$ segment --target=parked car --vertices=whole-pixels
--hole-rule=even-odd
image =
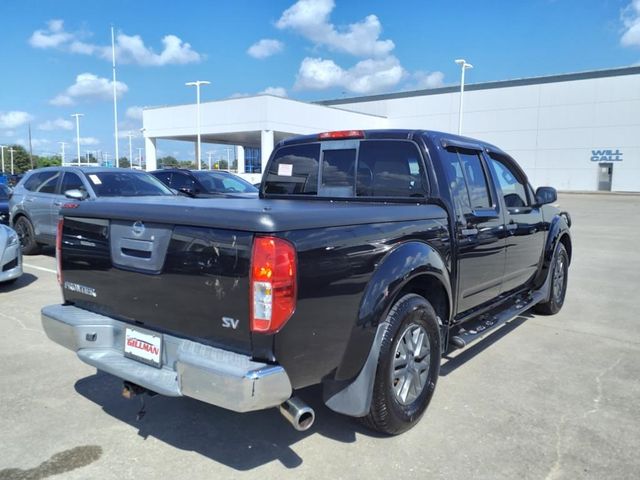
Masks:
[[[218,197],[222,195],[229,197],[244,197],[257,196],[258,189],[240,177],[229,172],[217,170],[193,170],[173,168],[168,168],[150,172],[166,185],[175,190],[192,197],[201,198],[207,198]]]
[[[417,130],[337,131],[278,142],[266,168],[259,198],[208,199],[184,205],[185,198],[82,203],[76,208],[62,208],[58,248],[63,304],[43,308],[42,323],[49,338],[76,352],[82,361],[122,378],[128,396],[148,391],[173,396],[187,396],[238,412],[277,407],[296,429],[305,430],[314,422],[314,410],[294,394],[299,389],[321,383],[324,403],[334,411],[361,419],[370,428],[388,434],[399,434],[420,420],[435,391],[442,354],[465,347],[531,308],[542,314],[555,314],[563,307],[573,246],[567,218],[555,205],[558,196],[551,186],[533,190],[520,166],[505,152],[485,142],[449,134]]]
[[[0,184],[0,224],[9,225],[9,199],[11,195],[11,189],[5,184]]]
[[[145,172],[123,169],[87,167],[50,167],[29,171],[15,188],[9,202],[10,222],[19,235],[23,253],[29,255],[38,253],[42,245],[55,245],[57,220],[60,207],[71,199],[79,201],[86,200],[90,202],[109,197],[158,196],[173,196],[173,192],[153,176]]]
[[[0,284],[5,284],[13,282],[19,278],[23,274],[22,265],[22,256],[18,236],[16,232],[6,225],[0,224]]]

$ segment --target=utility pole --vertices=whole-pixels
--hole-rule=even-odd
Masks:
[[[32,145],[31,128],[30,121],[28,125],[29,143],[29,156],[31,169],[35,168],[34,167],[32,151]]]
[[[1,159],[2,173],[6,172],[5,171],[5,166],[4,153],[4,149],[8,147],[5,145],[0,145],[1,155]]]
[[[213,151],[208,151],[210,152],[207,152],[208,157],[208,161],[209,169],[210,171],[212,168],[212,162],[211,158],[212,158]]]
[[[111,29],[112,52],[113,94],[114,118],[114,133],[115,149],[116,167],[119,167],[119,156],[118,133],[118,126],[117,103],[116,73],[115,41],[114,38],[114,28],[112,24]]]
[[[80,135],[79,118],[84,115],[80,113],[75,113],[70,116],[72,116],[76,118],[76,133],[77,155],[77,162],[79,166],[81,163],[80,142]]]
[[[9,150],[11,158],[11,175],[15,174],[14,173],[14,151],[13,147],[10,147]]]
[[[66,142],[58,142],[61,146],[61,165],[63,166],[65,162],[65,148]]]
[[[127,136],[129,140],[129,159],[130,167],[128,168],[132,168],[133,166],[132,146],[132,139],[133,135],[131,130]]]
[[[139,156],[138,154],[139,160],[139,164],[141,170],[142,168],[142,152],[143,148],[139,147],[138,146],[138,150]]]

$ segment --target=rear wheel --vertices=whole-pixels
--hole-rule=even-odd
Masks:
[[[552,264],[550,294],[549,300],[538,304],[534,308],[535,312],[547,315],[552,315],[559,312],[563,305],[566,293],[568,277],[568,265],[569,261],[567,252],[565,246],[559,242],[555,251]]]
[[[15,221],[14,228],[18,235],[21,246],[22,253],[26,255],[34,255],[39,253],[40,247],[35,238],[35,233],[32,225],[28,218],[21,216]]]
[[[440,334],[436,313],[427,300],[417,294],[408,294],[399,299],[393,307],[387,317],[389,324],[382,341],[370,411],[362,420],[367,427],[380,432],[392,435],[399,434],[413,427],[423,415],[434,393],[440,366]]]

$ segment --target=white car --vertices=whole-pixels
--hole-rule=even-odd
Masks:
[[[17,234],[14,230],[7,226],[0,224],[0,284],[5,283],[12,282],[22,275],[23,271],[22,266],[22,256],[19,239]]]

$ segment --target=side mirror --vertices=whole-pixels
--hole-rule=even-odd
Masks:
[[[537,189],[535,193],[536,198],[536,202],[540,205],[548,204],[553,203],[557,201],[557,193],[556,189],[552,187],[542,186]]]
[[[75,200],[79,200],[80,201],[85,200],[89,196],[87,192],[83,190],[79,189],[69,189],[71,190],[66,190],[64,193],[65,197]]]

